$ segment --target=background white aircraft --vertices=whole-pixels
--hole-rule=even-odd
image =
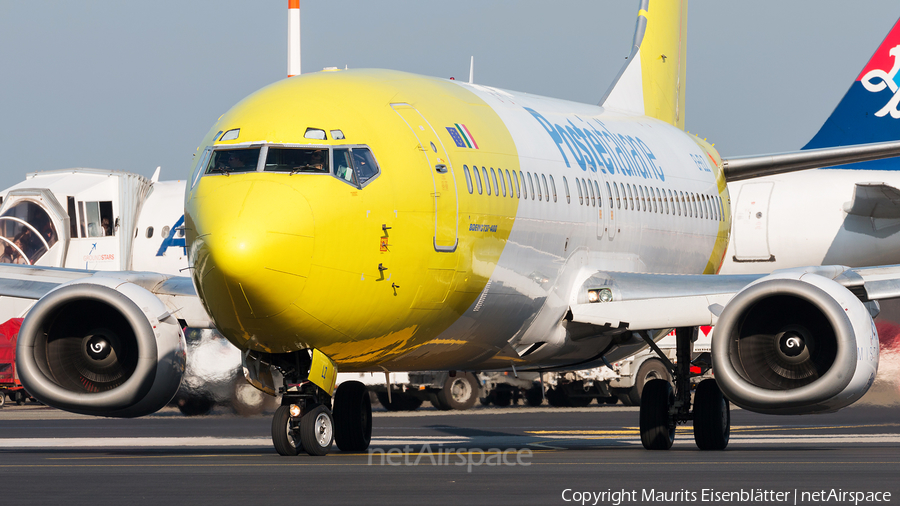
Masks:
[[[816,170],[798,172],[729,183],[734,215],[732,238],[720,273],[755,273],[796,266],[838,264],[856,266],[900,263],[900,163],[894,158]],[[900,65],[900,21],[893,27],[864,67],[828,119],[803,149],[843,146],[900,139],[900,113],[897,109],[898,89],[893,80]]]

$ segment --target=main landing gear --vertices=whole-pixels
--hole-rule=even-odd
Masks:
[[[674,387],[665,379],[654,379],[647,382],[643,388],[640,412],[640,429],[642,445],[648,450],[668,450],[673,444],[677,425],[692,420],[693,424],[695,442],[701,450],[722,450],[727,446],[730,432],[730,421],[729,402],[723,395],[714,379],[707,379],[698,384],[694,396],[694,408],[691,412],[690,367],[693,343],[697,338],[697,328],[676,328],[677,364],[673,366],[651,340],[651,346],[673,370]]]
[[[272,422],[272,440],[276,451],[282,456],[296,456],[302,451],[314,456],[325,456],[336,442],[339,449],[346,452],[361,452],[367,449],[371,440],[372,420],[371,403],[367,388],[364,384],[354,381],[344,382],[338,387],[333,399],[328,393],[333,389],[334,381],[333,363],[315,350],[310,357],[307,351],[300,351],[295,359],[296,367],[279,367],[284,378],[284,386],[281,390],[283,404],[277,409]],[[319,362],[327,361],[321,369],[332,372],[319,374],[320,366]]]

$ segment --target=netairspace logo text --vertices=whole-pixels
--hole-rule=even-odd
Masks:
[[[708,503],[737,502],[744,503],[748,502],[797,505],[803,503],[866,504],[891,502],[891,492],[879,491],[846,491],[842,489],[802,490],[797,489],[791,490],[752,489],[722,490],[707,488],[695,490],[682,489],[677,491],[665,491],[654,489],[629,490],[579,491],[567,488],[561,492],[563,502],[596,506],[602,504],[616,506],[632,503],[638,504],[655,503],[689,502]]]
[[[436,466],[465,466],[470,474],[473,467],[488,466],[530,466],[533,453],[531,449],[505,449],[493,448],[485,450],[478,448],[446,448],[441,446],[434,450],[427,443],[417,452],[413,453],[413,447],[406,445],[403,449],[393,448],[387,451],[379,448],[369,448],[368,465],[407,466],[415,466],[425,464]]]

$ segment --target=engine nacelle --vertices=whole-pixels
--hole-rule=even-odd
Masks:
[[[20,329],[17,346],[17,366],[20,379],[28,392],[43,403],[69,412],[112,417],[136,417],[152,413],[162,408],[172,399],[180,385],[185,369],[185,339],[179,324],[158,297],[142,287],[111,278],[94,277],[61,285],[40,299],[29,312]]]
[[[875,378],[878,362],[878,337],[872,317],[864,304],[841,284],[822,276],[800,271],[785,271],[762,278],[739,292],[728,304],[720,316],[712,340],[713,370],[721,390],[736,405],[752,411],[774,414],[799,414],[835,411],[856,401],[868,390]]]

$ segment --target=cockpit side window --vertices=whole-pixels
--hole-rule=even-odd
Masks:
[[[353,169],[352,158],[349,149],[340,148],[342,149],[334,149],[333,152],[334,174],[337,178],[358,187]]]
[[[379,170],[378,166],[370,150],[366,148],[353,148],[352,152],[354,164],[360,186],[363,186],[378,174]]]
[[[338,178],[348,183],[361,188],[369,181],[378,175],[379,171],[378,165],[369,149],[361,147],[354,147],[352,148],[337,148],[333,149],[333,174]]]
[[[289,148],[269,147],[266,159],[264,170],[269,171],[297,173],[329,173],[328,153],[328,149],[318,148]]]
[[[197,164],[194,170],[192,178],[191,189],[198,183],[200,176],[205,173],[208,160],[211,153],[211,148],[206,148],[203,152],[200,159]],[[72,234],[73,238],[76,234]],[[217,134],[217,136],[221,134]]]
[[[257,147],[253,148],[217,150],[213,152],[206,169],[205,173],[210,174],[215,173],[228,174],[236,172],[249,172],[256,171],[261,148]]]

